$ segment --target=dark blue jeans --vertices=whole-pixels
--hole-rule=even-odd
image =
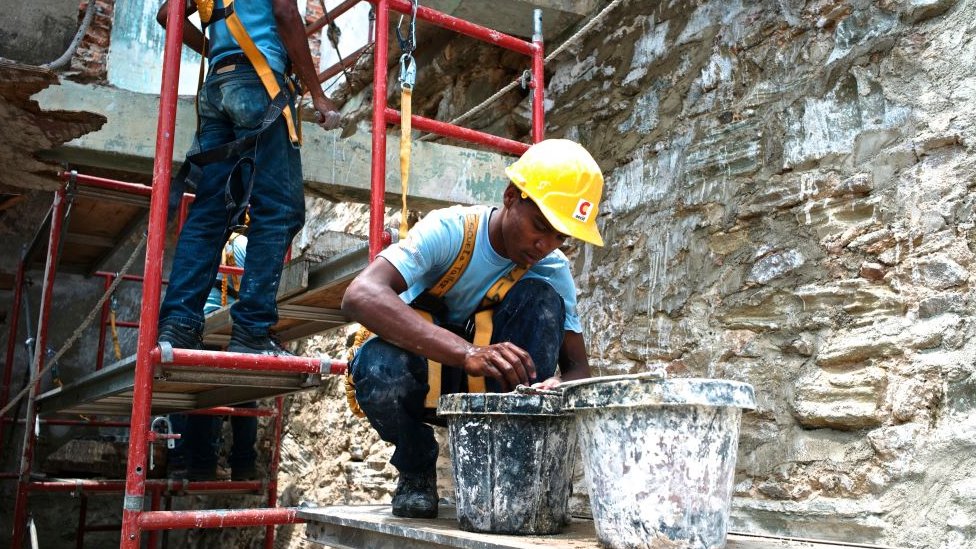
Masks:
[[[395,346],[379,338],[373,338],[363,345],[352,362],[351,367],[358,402],[373,427],[383,440],[397,446],[390,461],[400,472],[418,473],[433,469],[439,451],[431,428],[426,422],[433,419],[423,406],[429,386],[427,382],[427,359]],[[564,332],[564,304],[560,295],[545,281],[538,279],[526,279],[515,284],[494,311],[492,342],[511,342],[529,352],[536,366],[538,382],[554,375]],[[460,368],[444,367],[443,374],[442,394],[460,392],[466,388],[466,379]],[[493,379],[487,379],[488,392],[500,392],[500,384]]]
[[[232,306],[231,313],[235,328],[261,338],[277,320],[276,296],[284,258],[291,240],[304,223],[304,200],[300,153],[290,142],[284,118],[280,118],[261,134],[253,151],[254,168],[251,200],[247,268],[242,280],[238,301]],[[250,176],[250,168],[234,169],[237,158],[206,165],[186,222],[180,235],[170,275],[170,280],[160,312],[160,322],[173,322],[202,331],[204,305],[220,262],[220,254],[227,237],[228,212],[225,206],[224,191],[228,178],[233,176],[235,185],[239,185]],[[199,95],[200,130],[197,136],[200,148],[204,150],[221,145],[248,134],[260,126],[270,100],[257,75],[249,65],[239,63],[233,70],[220,74],[210,73]],[[283,90],[287,88],[279,74]]]
[[[179,414],[171,414],[170,419],[174,431],[182,434],[181,439],[177,440],[174,448],[168,452],[170,470],[182,468],[187,469],[191,476],[204,475],[212,475],[216,469],[221,441],[222,416]],[[257,418],[248,416],[230,416],[233,441],[227,462],[233,470],[246,470],[254,467],[257,455],[255,447],[257,435]],[[239,408],[256,408],[256,401],[234,405]]]

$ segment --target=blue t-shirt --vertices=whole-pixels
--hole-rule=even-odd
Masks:
[[[284,74],[287,63],[287,55],[286,50],[278,34],[270,0],[235,0],[233,7],[245,30],[265,57],[271,69],[280,74]],[[209,49],[210,63],[213,64],[226,56],[243,52],[226,25],[226,21],[222,19],[209,25]],[[224,4],[223,0],[215,0],[215,8],[223,8]]]
[[[433,287],[453,262],[462,246],[465,214],[477,213],[480,219],[472,259],[462,276],[443,297],[448,310],[445,321],[462,326],[475,310],[490,287],[516,266],[513,262],[499,255],[491,246],[488,234],[489,217],[494,208],[486,206],[455,206],[430,212],[410,230],[406,239],[383,250],[379,255],[391,263],[403,277],[409,289],[400,296],[408,304],[425,290]],[[547,281],[563,298],[566,313],[564,323],[565,330],[581,333],[582,329],[576,309],[576,289],[567,258],[559,250],[555,250],[530,268],[523,278],[538,278]]]

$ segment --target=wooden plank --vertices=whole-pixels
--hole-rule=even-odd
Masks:
[[[359,506],[339,506],[299,509],[298,516],[306,520],[306,539],[314,543],[341,549],[355,549],[367,547],[371,549],[533,549],[537,548],[594,549],[600,548],[592,520],[574,518],[563,533],[549,536],[515,536],[467,532],[460,530],[453,505],[441,505],[438,519],[405,519],[392,516],[389,505],[364,505]],[[726,549],[887,549],[880,546],[855,543],[730,533],[727,540]]]

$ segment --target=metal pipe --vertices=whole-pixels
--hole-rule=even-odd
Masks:
[[[276,398],[275,406],[276,414],[274,426],[274,435],[275,445],[273,450],[269,473],[267,505],[272,508],[277,506],[277,480],[280,463],[281,439],[283,432],[283,416],[284,398],[280,396]],[[267,525],[265,535],[265,549],[274,549],[275,526],[271,525]]]
[[[177,494],[203,492],[251,492],[263,490],[263,481],[215,481],[185,482],[177,480],[147,480],[144,485],[149,490],[157,489],[164,493]],[[125,489],[125,481],[119,480],[102,481],[84,480],[72,481],[38,481],[29,483],[29,491],[40,493],[56,493],[75,492],[80,494],[85,493],[123,493]]]
[[[306,36],[310,36],[324,27],[329,21],[333,21],[360,2],[362,0],[347,0],[331,10],[327,11],[323,16],[305,28]]]
[[[117,191],[149,197],[152,193],[152,187],[140,184],[74,173],[76,183],[88,186]],[[65,181],[69,181],[72,175],[71,172],[61,172],[60,177]]]
[[[415,129],[486,146],[511,154],[520,155],[528,149],[529,145],[524,143],[478,131],[416,115],[411,115],[411,123]],[[385,111],[385,120],[391,124],[399,124],[401,115],[399,111],[388,107]]]
[[[126,274],[122,276],[123,281],[131,281],[142,282],[144,281],[144,277],[137,275]],[[96,271],[94,274],[97,276],[108,277],[114,280],[117,274],[103,271]],[[163,279],[161,284],[168,284],[168,279]]]
[[[33,377],[43,369],[47,346],[48,324],[53,298],[54,281],[57,271],[58,251],[60,247],[66,204],[66,190],[62,187],[55,192],[53,204],[42,295],[38,315],[38,336],[35,344],[34,359],[37,368],[28,367]],[[40,389],[41,379],[36,379],[30,386],[27,402],[27,411],[25,417],[24,441],[19,472],[20,474],[14,510],[14,528],[11,547],[20,547],[23,540],[23,529],[26,524],[28,487],[36,440],[34,433],[34,424],[36,417],[36,396]]]
[[[315,374],[328,373],[336,375],[344,373],[347,365],[345,361],[303,357],[277,356],[180,349],[172,349],[172,360],[165,363],[161,362],[161,350],[157,347],[150,351],[150,357],[154,364],[160,364],[166,368],[171,368],[185,366],[198,366],[202,364],[218,369],[228,369],[254,371],[267,371]],[[328,371],[323,371],[326,366]]]
[[[360,57],[371,45],[368,41],[366,44],[341,60],[318,74],[318,81],[321,83],[337,75],[346,69],[353,67]]]
[[[466,21],[420,5],[417,10],[417,18],[431,23],[437,26],[460,33],[485,42],[529,56],[532,56],[536,47],[534,44],[489,28]],[[409,15],[412,9],[412,2],[408,0],[384,0],[389,9]],[[387,44],[379,35],[377,39],[377,44]],[[378,8],[381,1],[374,0]],[[377,25],[378,29],[382,27],[378,20]]]
[[[9,391],[13,368],[13,362],[15,357],[21,305],[21,299],[24,283],[26,244],[22,249],[15,280],[13,301],[10,314],[10,328],[8,337],[3,378],[2,393],[0,397],[0,406],[6,406],[9,400]],[[4,440],[3,423],[0,423],[0,455],[6,455],[4,451]]]
[[[273,508],[269,509],[219,510],[189,511],[166,511],[144,512],[139,518],[139,527],[144,530],[207,528],[240,527],[305,523],[304,519],[297,517],[297,508]]]
[[[388,4],[389,0],[374,0],[376,15],[376,46],[374,50],[373,100],[371,166],[370,214],[369,227],[369,257],[371,262],[382,249],[381,243],[385,210],[384,201],[385,196],[386,158],[386,124],[385,113],[387,106],[387,78],[389,18]]]
[[[88,496],[83,493],[80,497],[80,503],[78,525],[76,536],[76,549],[84,549],[84,537],[86,530],[87,510]]]
[[[154,489],[151,491],[150,504],[150,511],[153,512],[159,511],[161,496],[159,489]],[[156,549],[158,545],[160,535],[159,531],[153,530],[149,532],[147,543],[149,549]]]
[[[129,427],[129,423],[120,421],[103,421],[93,420],[89,421],[83,420],[51,419],[39,419],[40,424],[45,425],[77,426],[96,427]],[[26,419],[3,418],[3,423],[13,423],[24,424]]]
[[[145,491],[147,456],[147,441],[152,395],[152,377],[153,365],[151,353],[157,344],[157,324],[160,301],[162,270],[166,233],[168,199],[173,157],[176,111],[185,8],[184,2],[170,2],[168,12],[158,119],[144,272],[145,279],[140,317],[141,321],[138,341],[127,465],[125,494],[122,517],[121,549],[138,549],[140,542],[142,503]]]
[[[533,43],[536,47],[532,57],[532,78],[531,82],[532,94],[532,134],[533,142],[537,143],[544,139],[544,122],[545,110],[544,95],[545,87],[544,64],[544,49],[542,29],[542,9],[534,9],[534,26]]]

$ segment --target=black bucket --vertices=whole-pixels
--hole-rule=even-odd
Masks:
[[[457,515],[461,528],[467,531],[506,534],[542,535],[559,533],[569,522],[568,504],[572,485],[572,474],[577,448],[576,428],[573,416],[563,412],[560,394],[476,394],[446,394],[440,398],[438,414],[447,418],[456,489]]]

